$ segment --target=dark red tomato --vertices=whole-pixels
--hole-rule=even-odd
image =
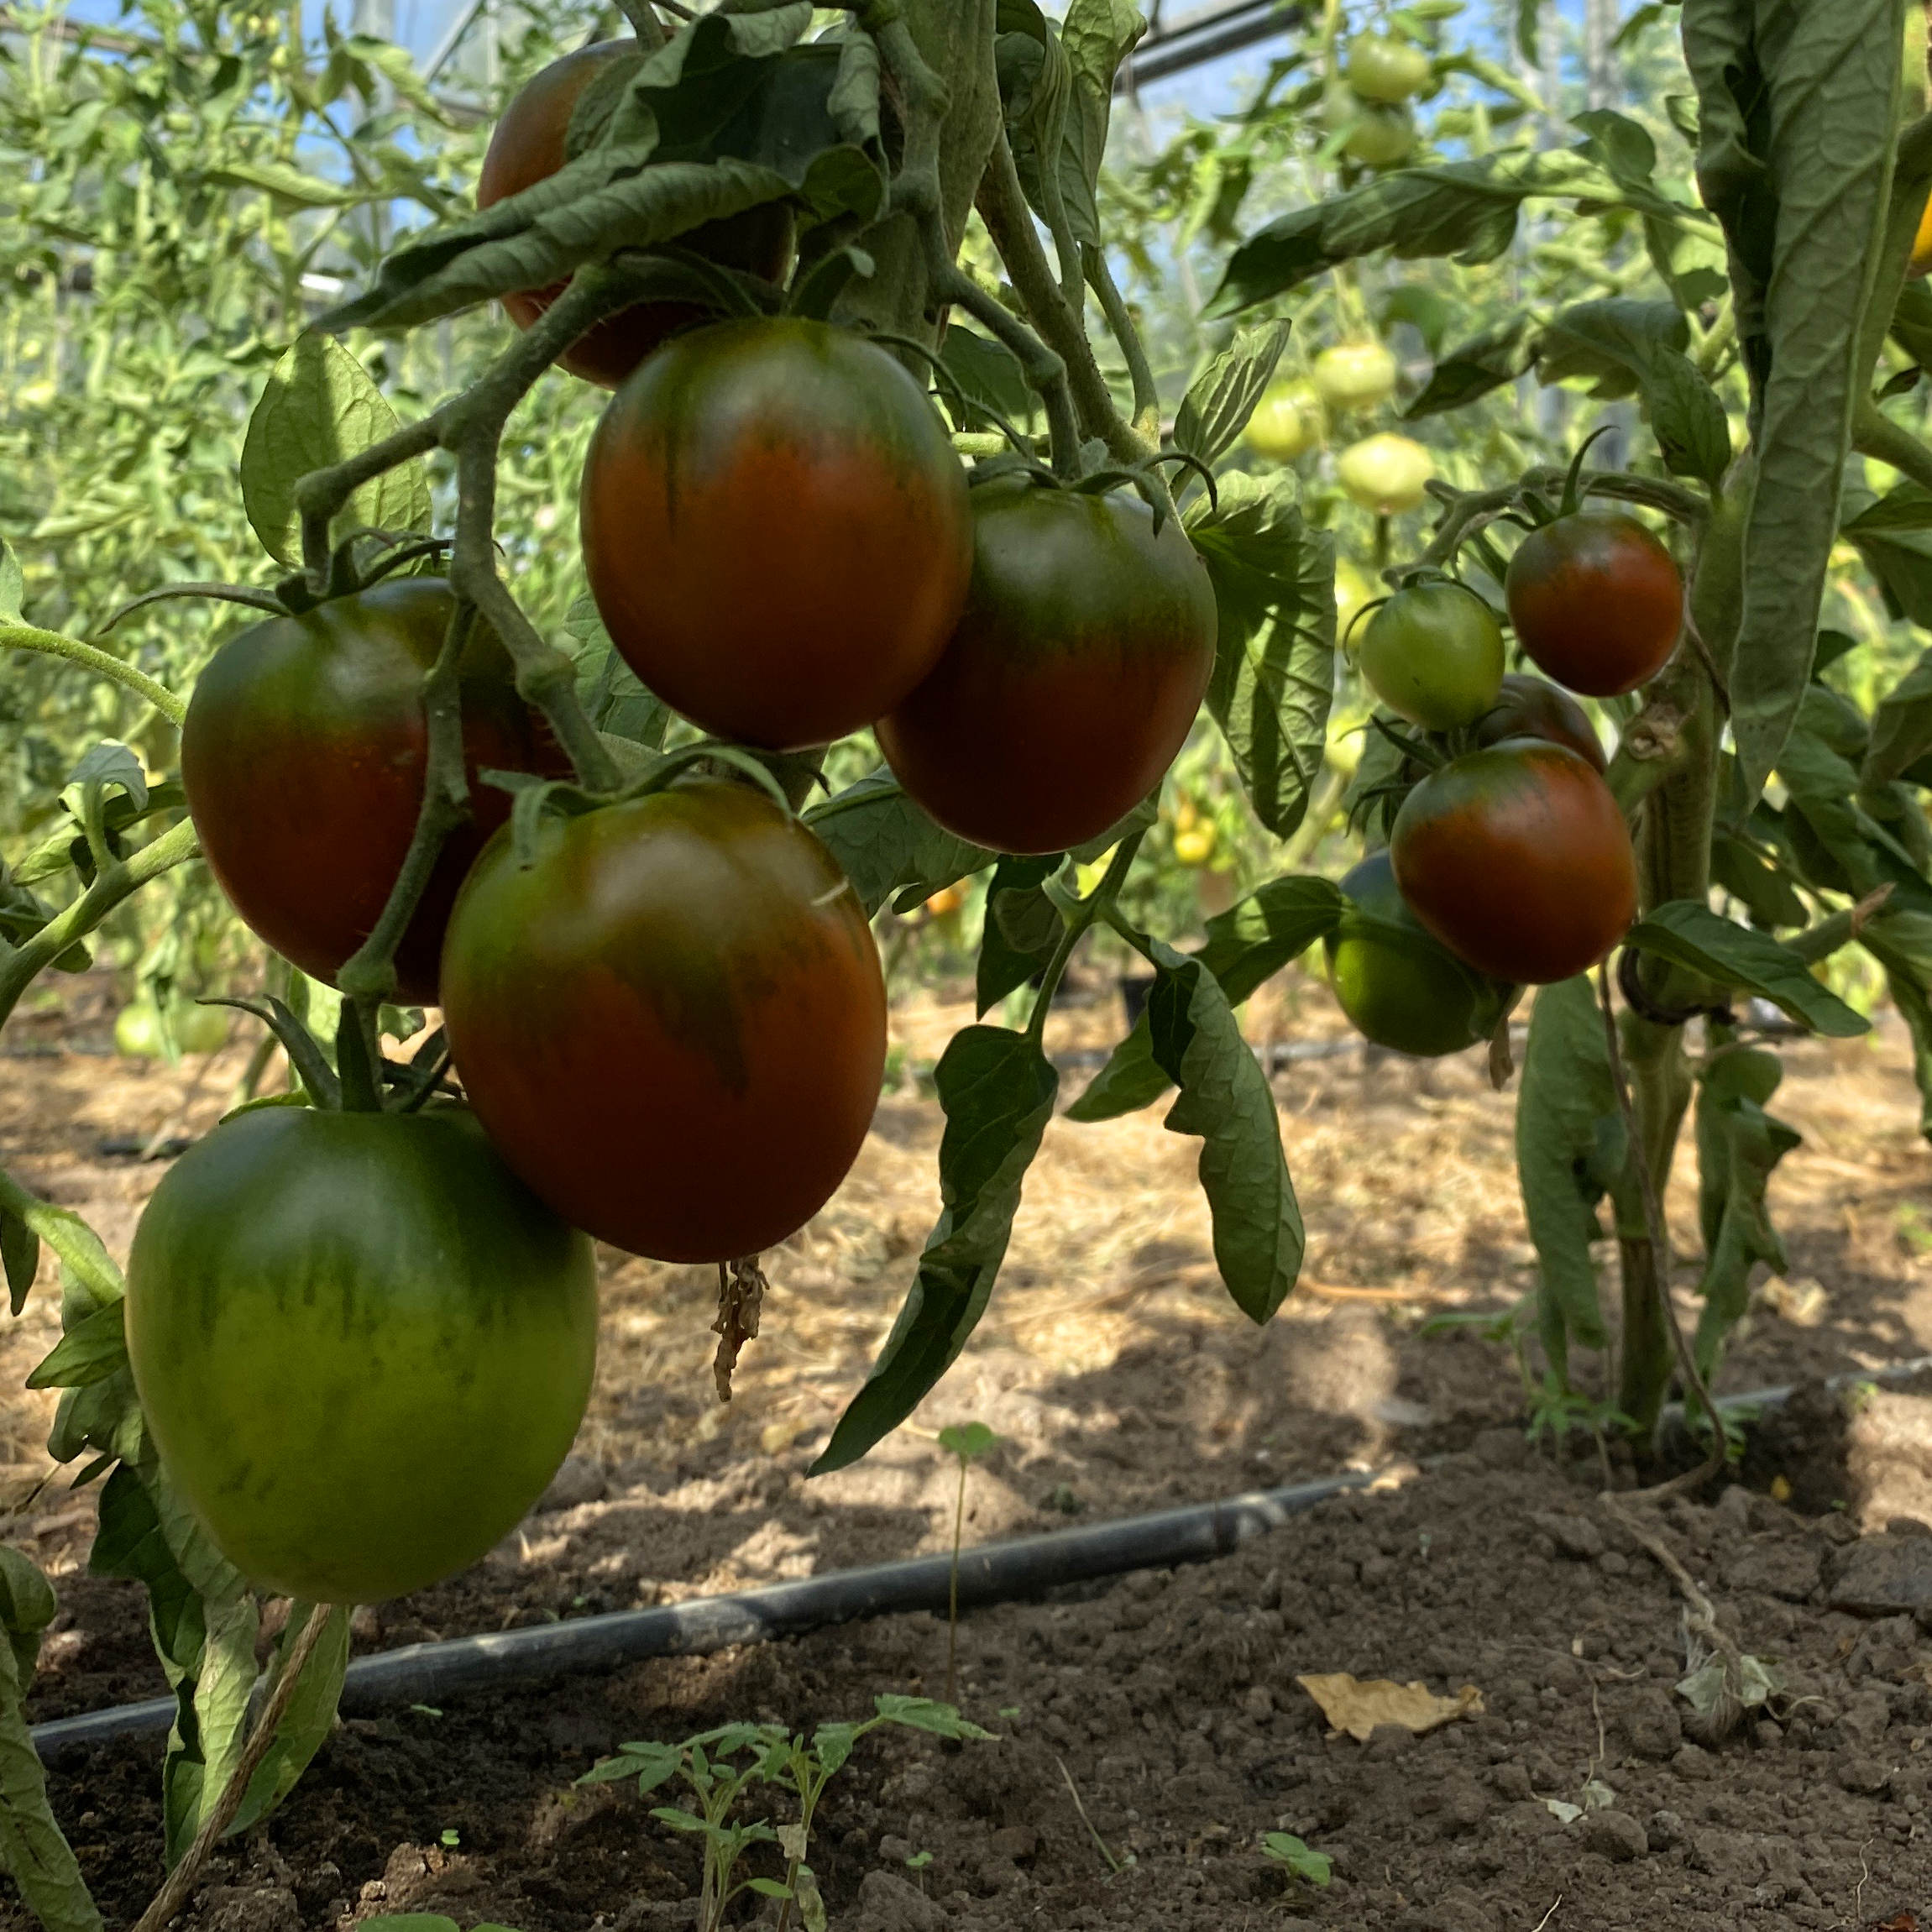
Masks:
[[[521,866],[506,830],[478,861],[452,919],[442,967],[445,1016],[455,1062],[471,1105],[510,1165],[558,1214],[612,1244],[667,1261],[710,1262],[753,1254],[787,1238],[824,1205],[857,1156],[877,1102],[886,1052],[886,1003],[881,968],[862,905],[824,846],[759,791],[707,778],[540,827],[534,864]]]
[[[586,46],[544,68],[511,99],[493,132],[477,184],[479,210],[522,191],[561,169],[567,159],[566,141],[573,111],[588,85],[614,62],[637,60],[636,41],[620,39]],[[585,332],[559,360],[561,368],[604,387],[613,388],[672,334],[708,319],[708,312],[691,303],[647,301],[625,310]],[[678,238],[677,243],[724,265],[780,283],[788,273],[794,250],[794,222],[789,206],[778,202],[712,223]],[[563,292],[566,283],[504,296],[503,307],[519,327],[527,329]]]
[[[453,599],[443,580],[391,578],[358,594],[254,625],[224,645],[198,678],[182,730],[181,772],[191,816],[212,873],[238,914],[257,935],[312,977],[329,982],[367,938],[388,898],[410,842],[421,801],[427,729],[421,687],[443,642]],[[433,1004],[443,930],[463,877],[488,836],[509,816],[509,795],[479,781],[485,768],[567,776],[570,767],[540,719],[516,694],[511,662],[494,633],[477,625],[463,658],[461,699],[473,822],[451,835],[395,958],[401,998]]]
[[[1150,510],[1137,498],[995,484],[974,493],[974,565],[965,614],[935,671],[877,726],[881,748],[906,792],[946,829],[993,850],[1030,855],[1065,850],[1106,831],[1155,788],[1191,728],[1215,663],[1216,601],[1207,571],[1177,521],[1170,518],[1156,537]]]
[[[1549,983],[1573,976],[1598,962],[1628,929],[1638,910],[1636,866],[1630,834],[1615,799],[1601,777],[1576,751],[1537,739],[1519,739],[1472,752],[1427,777],[1406,798],[1392,830],[1390,854],[1401,894],[1425,927],[1463,961],[1495,979],[1519,983]]]
[[[1668,662],[1682,633],[1683,580],[1668,550],[1647,527],[1627,516],[1578,514],[1560,517],[1525,537],[1509,563],[1505,583],[1506,601],[1520,645],[1538,668],[1568,689],[1598,698],[1620,695],[1649,681]]]
[[[582,537],[591,589],[615,647],[649,689],[711,734],[788,751],[825,743],[873,723],[932,670],[960,614],[971,563],[971,515],[964,471],[920,385],[885,351],[853,333],[810,320],[768,319],[723,323],[678,338],[636,370],[607,407],[590,446],[582,479]]]
[[[1542,679],[1513,673],[1504,677],[1497,701],[1475,724],[1479,745],[1492,746],[1510,738],[1531,737],[1564,746],[1587,759],[1600,774],[1608,769],[1602,743],[1589,715],[1570,694]]]

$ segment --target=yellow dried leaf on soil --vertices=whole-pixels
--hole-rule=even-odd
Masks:
[[[1296,1681],[1316,1700],[1333,1731],[1344,1732],[1364,1743],[1378,1725],[1395,1725],[1419,1736],[1460,1718],[1484,1714],[1482,1695],[1477,1686],[1463,1685],[1452,1698],[1437,1697],[1418,1680],[1402,1686],[1387,1679],[1360,1680],[1348,1673],[1299,1675]]]

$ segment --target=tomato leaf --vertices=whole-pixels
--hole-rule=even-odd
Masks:
[[[1683,352],[1690,343],[1688,322],[1675,303],[1620,297],[1597,300],[1574,305],[1559,312],[1545,328],[1537,342],[1537,376],[1544,385],[1587,379],[1593,382],[1592,397],[1605,400],[1633,395],[1647,382],[1662,351]]]
[[[1788,17],[1775,32],[1762,30],[1751,8],[1704,7],[1686,12],[1683,48],[1699,96],[1699,189],[1726,233],[1736,289],[1741,357],[1751,381],[1756,479],[1744,540],[1745,600],[1730,684],[1731,725],[1746,797],[1753,799],[1779,760],[1803,699],[1834,540],[1854,409],[1867,386],[1877,341],[1864,324],[1876,283],[1889,317],[1902,264],[1882,262],[1900,102],[1902,47],[1891,0],[1842,0]]]
[[[1257,817],[1277,838],[1289,837],[1301,823],[1323,754],[1335,678],[1335,552],[1332,536],[1308,529],[1293,500],[1294,479],[1285,474],[1264,484],[1238,473],[1222,479],[1217,507],[1197,498],[1184,519],[1214,585],[1218,620],[1217,657],[1207,704],[1226,739]]]
[[[30,1389],[84,1387],[107,1378],[127,1364],[123,1300],[117,1299],[91,1314],[68,1331],[29,1375],[25,1385]]]
[[[0,625],[16,626],[24,624],[24,575],[17,554],[3,537],[0,537]]]
[[[1211,466],[1237,442],[1274,377],[1289,339],[1291,323],[1283,320],[1237,332],[1231,345],[1214,359],[1191,386],[1178,413],[1172,439],[1173,446]]]
[[[1754,925],[1767,930],[1803,926],[1809,919],[1808,909],[1784,872],[1743,840],[1720,832],[1714,837],[1711,867],[1713,882],[1745,905]]]
[[[1144,949],[1157,973],[1147,1013],[1152,1057],[1181,1092],[1163,1123],[1169,1131],[1202,1137],[1199,1176],[1212,1215],[1214,1254],[1224,1283],[1238,1306],[1256,1323],[1269,1320],[1294,1285],[1303,1259],[1306,1236],[1282,1147],[1272,1087],[1243,1035],[1227,995],[1200,956],[1184,957],[1160,940],[1149,940]]]
[[[906,795],[889,772],[882,768],[804,814],[804,821],[830,851],[852,883],[870,917],[897,893],[903,911],[945,887],[995,863],[995,855],[943,830]]]
[[[1873,818],[1860,800],[1858,767],[1826,740],[1833,714],[1828,703],[1812,704],[1808,698],[1778,761],[1778,770],[1789,798],[1781,824],[1786,846],[1809,883],[1863,898],[1885,883],[1893,886],[1894,907],[1932,913],[1932,886],[1908,850]]]
[[[1466,406],[1521,376],[1533,364],[1538,349],[1531,335],[1532,318],[1521,311],[1474,337],[1437,360],[1422,391],[1401,411],[1405,420],[1417,420]]]
[[[988,887],[987,910],[976,971],[976,1006],[979,1016],[1045,969],[1065,928],[1062,916],[1042,888],[1063,862],[1058,854],[1042,858],[1002,858]]]
[[[1096,197],[1106,149],[1115,77],[1123,60],[1147,31],[1148,23],[1131,0],[1070,0],[1059,31],[1070,74],[1060,179],[1067,211],[1077,241],[1097,247],[1104,239]]]
[[[1769,934],[1730,921],[1697,901],[1675,900],[1657,907],[1630,931],[1625,943],[1725,986],[1741,988],[1772,1001],[1795,1020],[1829,1037],[1853,1038],[1869,1032],[1871,1024],[1812,976],[1802,958]]]
[[[880,1694],[874,1698],[875,1709],[880,1720],[940,1737],[969,1740],[988,1740],[992,1735],[961,1716],[955,1706],[933,1699],[894,1694]]]
[[[973,1025],[955,1035],[935,1069],[935,1081],[946,1123],[938,1158],[943,1207],[923,1253],[915,1280],[869,1378],[847,1407],[809,1473],[819,1475],[848,1467],[907,1418],[957,1357],[985,1310],[1008,1245],[1026,1172],[1038,1150],[1057,1094],[1057,1076],[1033,1039],[1003,1029]]]
[[[1668,467],[1673,474],[1695,478],[1716,490],[1729,470],[1733,455],[1728,416],[1715,390],[1688,358],[1673,348],[1661,346],[1654,353],[1644,387],[1652,427]]]
[[[1607,1343],[1590,1243],[1601,1237],[1595,1209],[1624,1165],[1626,1138],[1612,1082],[1601,1016],[1593,984],[1586,975],[1538,990],[1532,1007],[1516,1121],[1517,1170],[1526,1221],[1539,1261],[1538,1327],[1553,1370],[1566,1381],[1568,1341],[1598,1348]]]
[[[224,1836],[236,1836],[264,1819],[290,1794],[333,1726],[350,1651],[349,1610],[338,1605],[327,1610],[328,1624],[304,1665],[302,1673],[268,1751],[250,1781],[241,1807]],[[292,1650],[312,1607],[304,1601],[292,1602],[277,1647],[270,1686],[285,1669]]]
[[[956,320],[949,327],[940,351],[940,361],[971,403],[993,411],[1018,425],[1038,409],[1039,399],[1028,380],[1023,366],[1008,347]]]
[[[1802,1135],[1763,1111],[1783,1077],[1777,1055],[1757,1049],[1734,1049],[1712,1060],[1699,1080],[1694,1128],[1698,1152],[1700,1219],[1706,1260],[1699,1290],[1704,1303],[1694,1343],[1699,1365],[1707,1379],[1714,1371],[1724,1338],[1747,1309],[1750,1270],[1759,1261],[1782,1275],[1788,1265],[1785,1250],[1770,1221],[1766,1192],[1771,1174],[1783,1156],[1801,1144]]]
[[[1932,651],[1927,651],[1880,702],[1872,719],[1870,740],[1858,777],[1861,791],[1895,781],[1932,749]],[[1932,512],[1932,493],[1926,493],[1926,508]]]
[[[349,458],[380,442],[399,427],[394,411],[353,355],[331,338],[312,332],[303,334],[275,365],[249,422],[239,463],[240,491],[249,522],[270,557],[292,569],[302,562],[301,524],[294,491],[302,476]],[[427,473],[421,460],[411,460],[365,484],[353,496],[334,526],[338,531],[360,527],[427,533],[432,521]]]
[[[1347,903],[1335,883],[1316,877],[1291,877],[1272,881],[1207,924],[1206,942],[1196,956],[1219,982],[1230,1005],[1238,1007],[1258,988],[1338,925]],[[1154,1055],[1149,1020],[1144,1013],[1093,1081],[1067,1111],[1067,1118],[1087,1123],[1108,1119],[1149,1106],[1170,1087],[1171,1079]]]

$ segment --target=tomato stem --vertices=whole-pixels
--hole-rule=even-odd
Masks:
[[[1130,870],[1146,832],[1144,827],[1123,840],[1116,849],[1104,876],[1092,894],[1076,903],[1066,919],[1066,925],[1044,971],[1025,1036],[1037,1045],[1043,1038],[1046,1019],[1074,950],[1097,922],[1107,917]]]
[[[0,625],[0,648],[29,651],[58,657],[81,666],[139,694],[173,725],[180,726],[186,715],[186,702],[152,678],[103,651],[60,634],[24,625]]]

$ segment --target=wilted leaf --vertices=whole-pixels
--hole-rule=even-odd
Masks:
[[[1296,1680],[1314,1699],[1332,1729],[1365,1743],[1378,1725],[1395,1725],[1420,1736],[1458,1719],[1484,1715],[1482,1692],[1474,1685],[1463,1685],[1453,1698],[1437,1697],[1419,1679],[1405,1685],[1386,1679],[1361,1680],[1347,1673],[1298,1675]]]

